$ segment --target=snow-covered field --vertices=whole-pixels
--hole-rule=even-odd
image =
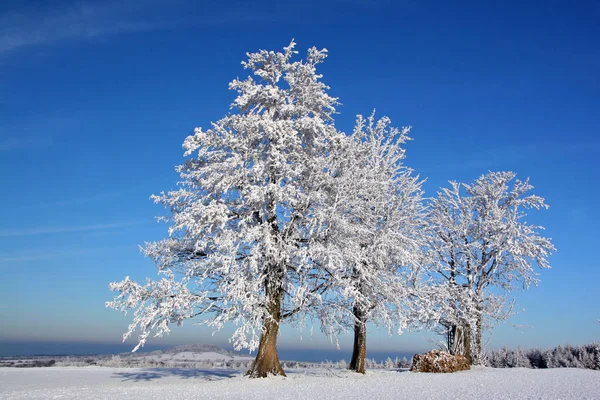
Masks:
[[[149,361],[154,361],[158,362],[163,361],[197,361],[220,360],[252,360],[253,357],[233,355],[224,355],[219,353],[211,352],[197,353],[199,352],[184,351],[174,354],[160,354],[156,355],[152,354],[137,357],[137,359]]]
[[[600,399],[600,371],[578,369],[495,369],[479,367],[473,370],[451,374],[428,374],[403,371],[381,370],[372,371],[363,376],[344,370],[307,369],[288,370],[288,378],[274,377],[263,379],[249,379],[242,376],[243,371],[230,369],[128,368],[85,367],[52,367],[48,368],[0,368],[0,398],[5,399],[223,399],[396,399],[546,399]]]

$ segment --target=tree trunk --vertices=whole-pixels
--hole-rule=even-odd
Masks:
[[[354,306],[353,313],[355,318],[354,337],[354,343],[352,357],[349,367],[349,369],[359,373],[365,373],[366,371],[365,367],[366,357],[366,315],[358,306]]]
[[[246,373],[247,376],[254,378],[264,378],[270,374],[275,375],[287,376],[281,366],[277,351],[277,340],[279,328],[279,324],[281,320],[281,303],[283,292],[281,288],[270,289],[267,286],[267,293],[268,303],[267,307],[268,313],[263,322],[263,326],[257,356]]]
[[[481,355],[482,349],[482,317],[481,312],[477,318],[476,324],[475,335],[475,347],[474,351],[473,364],[478,365],[482,363]]]
[[[447,342],[446,344],[447,348],[450,353],[450,354],[454,355],[456,354],[455,343],[456,327],[457,326],[453,325],[451,326],[447,326],[446,338]]]
[[[468,360],[470,364],[472,363],[471,356],[471,329],[469,323],[464,325],[454,325],[449,328],[448,335],[448,346],[449,350],[452,355],[461,355],[465,356]]]
[[[449,352],[453,355],[464,355],[464,333],[463,335],[464,330],[463,326],[457,325],[452,325],[448,331],[448,346]]]
[[[463,346],[464,350],[463,354],[467,359],[469,363],[469,364],[473,364],[472,354],[471,343],[471,328],[470,324],[465,324],[463,328]]]

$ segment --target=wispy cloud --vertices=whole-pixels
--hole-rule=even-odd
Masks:
[[[290,3],[280,2],[258,5],[253,2],[237,1],[232,3],[228,2],[181,0],[139,0],[131,1],[107,0],[75,0],[59,6],[50,6],[40,2],[4,13],[0,15],[0,56],[7,54],[24,47],[87,39],[125,33],[142,32],[166,29],[197,27],[212,27],[235,24],[280,23],[297,23],[313,12],[317,2],[313,1]],[[322,0],[317,4],[341,7],[375,8],[389,4],[391,0]]]
[[[34,261],[48,260],[49,259],[54,258],[60,255],[59,253],[48,253],[44,254],[40,254],[30,255],[32,254],[25,255],[7,256],[0,257],[0,265],[4,264],[15,263]]]
[[[19,229],[8,229],[0,230],[0,237],[18,237],[67,233],[106,230],[126,227],[141,223],[139,222],[125,222],[123,223],[97,224],[91,225],[69,226],[38,227]]]
[[[390,5],[394,0],[334,0],[333,3],[338,4],[344,6],[356,6],[366,8],[375,8],[384,7]]]
[[[56,145],[60,146],[67,136],[65,132],[77,130],[81,129],[83,117],[77,116],[72,112],[67,115],[22,116],[16,115],[7,115],[6,118],[0,118],[0,152],[15,152],[35,150],[45,150]],[[4,99],[0,96],[0,103]]]
[[[134,194],[138,197],[148,199],[151,195],[146,192],[141,193],[137,192],[145,185],[135,185],[122,190],[114,191],[108,190],[85,196],[79,196],[74,193],[63,193],[64,199],[62,200],[21,205],[14,208],[19,209],[39,209],[61,207],[79,206],[97,202],[108,201],[121,198],[125,196]]]
[[[36,208],[41,208],[62,207],[79,205],[94,202],[113,199],[118,198],[129,192],[133,192],[134,189],[130,189],[126,191],[112,192],[106,192],[100,193],[93,195],[88,196],[72,197],[66,200],[59,201],[53,202],[41,203],[35,204],[29,207]]]
[[[0,256],[0,265],[49,260],[57,258],[98,253],[105,254],[109,254],[118,250],[131,250],[137,252],[139,251],[139,246],[131,244],[133,245],[123,245],[106,247],[78,248],[72,248],[55,251],[49,251],[48,249],[38,250],[32,253],[30,250],[26,252]]]
[[[34,138],[12,137],[8,137],[0,140],[0,152],[10,152],[18,150],[30,150],[34,148],[46,148],[52,145],[53,142],[51,137],[41,138]],[[0,126],[0,131],[4,130]]]
[[[0,55],[17,49],[26,46],[52,43],[63,40],[83,39],[129,32],[145,31],[160,28],[164,24],[157,18],[147,18],[144,12],[157,6],[157,1],[142,0],[134,2],[123,1],[119,2],[113,1],[107,2],[89,1],[72,3],[66,6],[58,7],[29,7],[0,15]]]
[[[586,153],[596,153],[600,152],[600,142],[588,141],[590,142],[582,141],[581,142],[565,143],[550,142],[535,144],[526,144],[511,146],[505,146],[479,152],[471,157],[465,157],[460,163],[448,163],[436,165],[421,171],[456,169],[477,169],[495,168],[518,163],[528,159],[550,159],[557,156],[572,155]]]

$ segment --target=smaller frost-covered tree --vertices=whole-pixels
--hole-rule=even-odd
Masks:
[[[513,367],[520,368],[531,368],[531,364],[524,351],[519,347],[514,351],[514,359],[513,361],[514,363]]]
[[[548,257],[555,249],[550,240],[539,234],[543,227],[527,224],[524,220],[528,209],[548,209],[543,198],[528,193],[534,187],[527,181],[515,180],[516,174],[512,172],[491,172],[480,177],[472,184],[451,183],[451,187],[442,189],[430,203],[428,220],[432,234],[430,238],[429,249],[436,272],[436,276],[446,288],[449,297],[445,300],[449,306],[445,307],[446,334],[454,340],[460,331],[466,339],[465,347],[473,345],[470,352],[463,348],[467,356],[472,355],[474,363],[479,363],[482,334],[485,324],[505,320],[512,312],[512,302],[508,301],[505,294],[520,285],[525,288],[538,283],[537,274],[532,267],[549,268]],[[456,343],[451,343],[451,349],[456,347]]]
[[[418,261],[421,255],[423,219],[423,205],[421,199],[421,183],[403,163],[405,152],[402,146],[408,139],[409,128],[398,129],[390,127],[390,120],[385,117],[376,121],[373,113],[368,119],[358,116],[353,134],[333,151],[328,169],[331,174],[329,203],[317,220],[321,225],[318,230],[323,233],[320,247],[314,247],[314,256],[329,274],[330,290],[329,300],[330,306],[323,315],[331,320],[321,325],[327,327],[351,323],[354,327],[354,348],[349,368],[364,374],[366,366],[366,325],[368,321],[385,326],[391,334],[395,327],[401,332],[412,318],[411,313],[417,313],[408,304],[410,299],[416,292],[414,283],[418,277]],[[333,310],[339,311],[334,316],[330,315]],[[350,320],[346,317],[351,309]]]
[[[177,169],[182,179],[179,189],[153,197],[169,210],[169,238],[145,246],[144,253],[155,261],[162,279],[139,284],[128,279],[110,285],[117,295],[107,306],[122,311],[135,310],[133,321],[125,337],[140,329],[138,349],[150,335],[160,336],[169,332],[169,326],[196,317],[205,317],[201,322],[218,329],[231,322],[237,327],[232,338],[235,349],[258,349],[256,358],[247,374],[255,378],[274,374],[285,375],[280,364],[276,346],[280,324],[286,319],[292,321],[321,302],[328,273],[311,259],[310,250],[318,234],[311,222],[327,195],[326,186],[328,150],[342,135],[336,131],[332,119],[337,101],[326,93],[328,87],[321,82],[315,68],[326,58],[327,50],[309,49],[305,60],[294,61],[294,41],[283,52],[263,51],[248,54],[248,61],[242,64],[254,74],[245,80],[235,79],[228,86],[239,93],[232,106],[234,111],[215,123],[207,130],[198,128],[184,142],[185,156],[191,157]]]
[[[398,364],[397,364],[399,368],[410,368],[412,361],[410,360],[405,356],[404,355]]]
[[[594,368],[595,370],[599,370],[600,372],[600,344],[597,344],[594,348],[593,362]]]
[[[391,369],[396,368],[397,363],[396,365],[394,362],[391,358],[392,357],[388,357],[385,361],[384,367],[387,369]]]
[[[545,368],[554,368],[558,366],[556,365],[555,365],[553,356],[552,351],[553,350],[547,350],[545,351],[544,351],[542,356],[544,365],[547,367]]]

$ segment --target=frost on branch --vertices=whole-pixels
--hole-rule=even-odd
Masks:
[[[550,240],[539,234],[543,227],[527,224],[524,220],[528,209],[548,209],[543,198],[527,193],[533,188],[528,181],[519,181],[514,172],[491,172],[480,177],[472,184],[461,184],[451,181],[451,187],[442,189],[431,202],[428,218],[432,234],[428,248],[432,263],[437,270],[435,276],[449,294],[444,310],[445,314],[443,324],[449,339],[449,347],[458,344],[454,336],[460,333],[465,339],[465,347],[471,347],[471,334],[474,334],[472,353],[475,362],[479,362],[481,351],[481,335],[485,324],[491,325],[495,322],[504,320],[512,314],[512,301],[508,301],[506,293],[518,287],[527,288],[538,283],[537,274],[533,267],[550,268],[548,257],[555,249]]]
[[[261,51],[249,54],[244,66],[253,73],[245,80],[235,79],[229,85],[238,94],[232,105],[234,111],[205,129],[197,128],[184,142],[186,162],[177,168],[181,181],[177,190],[153,196],[154,201],[165,206],[171,212],[164,218],[169,224],[169,238],[144,246],[144,253],[155,261],[159,274],[166,276],[159,281],[149,281],[143,286],[127,280],[110,285],[118,294],[107,306],[124,311],[134,309],[134,320],[126,336],[140,328],[139,345],[143,345],[150,334],[161,335],[169,331],[167,325],[200,316],[200,322],[218,329],[230,321],[237,327],[232,339],[235,349],[247,348],[253,350],[260,346],[259,357],[264,357],[250,370],[252,375],[262,376],[268,373],[283,373],[276,357],[275,343],[280,322],[285,319],[301,323],[299,316],[322,302],[327,274],[310,256],[310,249],[319,233],[312,222],[329,195],[326,190],[329,148],[344,138],[334,127],[332,118],[338,100],[325,93],[328,88],[321,80],[315,69],[327,56],[326,50],[309,49],[306,60],[293,61],[295,43],[293,41],[283,52]]]
[[[123,337],[124,341],[133,334],[138,326],[141,331],[138,344],[133,351],[144,345],[149,335],[154,332],[157,337],[169,332],[168,325],[174,323],[179,325],[186,319],[191,318],[201,312],[202,296],[191,293],[183,282],[176,282],[171,278],[164,278],[158,281],[147,280],[146,285],[142,286],[126,277],[124,281],[110,284],[110,290],[120,292],[112,302],[108,302],[107,306],[121,311],[126,314],[128,310],[135,309],[133,322]]]
[[[395,329],[402,331],[412,317],[408,308],[408,298],[416,293],[412,284],[418,278],[417,267],[421,252],[423,224],[423,214],[421,182],[402,162],[405,157],[404,144],[408,139],[409,128],[398,129],[390,127],[390,120],[386,117],[376,121],[373,113],[368,119],[358,116],[353,134],[332,151],[329,170],[331,175],[329,201],[315,221],[321,224],[322,241],[312,247],[311,252],[328,273],[331,289],[328,310],[343,310],[351,315],[344,318],[332,318],[326,313],[321,315],[323,327],[330,329],[335,325],[342,331],[349,322],[354,326],[355,346],[350,368],[364,373],[366,346],[366,321],[384,325],[390,333]]]

